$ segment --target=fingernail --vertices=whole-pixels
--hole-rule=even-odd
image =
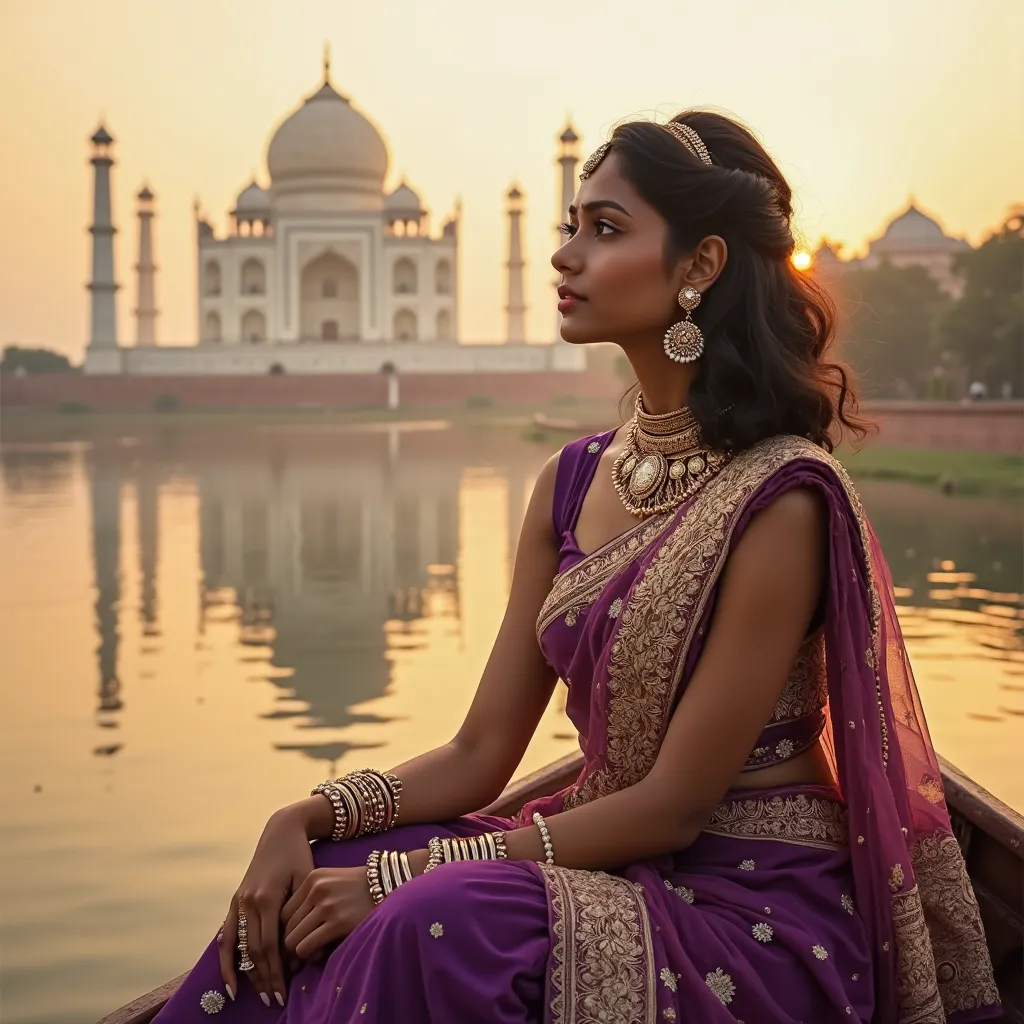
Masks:
[[[265,992],[261,992],[260,997],[263,1002],[265,1006],[269,1008],[270,1004],[270,998]]]
[[[231,986],[226,984],[225,987],[227,994],[232,1001],[235,1001],[235,995]]]
[[[282,1007],[286,1004],[284,998],[280,993],[275,991],[274,994],[275,998],[280,1006]]]

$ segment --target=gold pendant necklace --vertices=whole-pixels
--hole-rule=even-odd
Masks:
[[[638,394],[633,418],[629,425],[625,447],[613,464],[613,484],[625,508],[635,516],[646,517],[675,509],[691,496],[730,460],[729,454],[708,448],[701,440],[700,427],[689,407],[669,414],[651,415],[643,409],[642,396]]]

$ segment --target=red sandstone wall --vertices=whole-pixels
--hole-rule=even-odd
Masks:
[[[1024,455],[1024,401],[971,403],[893,401],[866,403],[862,406],[863,412],[880,426],[879,438],[883,443],[895,446],[927,449],[980,451]]]
[[[175,394],[185,409],[383,408],[386,403],[386,378],[380,374],[356,375],[177,377],[84,376],[71,374],[0,376],[0,408],[55,409],[63,401],[83,402],[95,411],[150,411],[158,395]],[[1024,454],[1024,401],[967,404],[930,402],[866,402],[863,411],[880,425],[880,440],[898,446]],[[544,405],[563,397],[616,399],[626,388],[612,372],[588,371],[584,373],[508,374],[452,374],[408,375],[400,379],[401,401],[404,406],[443,406],[463,408],[474,399],[485,398],[498,405]]]
[[[0,380],[0,407],[47,409],[68,401],[83,402],[95,411],[152,410],[157,395],[174,394],[186,409],[257,409],[317,407],[380,408],[386,406],[387,384],[383,374],[349,375],[214,376],[206,377],[85,376],[72,374],[5,376]],[[463,407],[473,399],[485,398],[496,404],[531,405],[567,396],[600,398],[619,395],[626,389],[612,374],[600,372],[570,373],[544,373],[406,375],[400,379],[400,401],[405,406],[443,405]]]

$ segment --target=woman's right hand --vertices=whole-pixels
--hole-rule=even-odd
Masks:
[[[273,997],[282,1007],[285,1002],[286,986],[281,954],[281,909],[291,894],[297,890],[314,866],[307,828],[308,820],[301,806],[297,805],[277,812],[270,818],[261,836],[245,876],[230,902],[229,910],[218,938],[218,948],[222,977],[229,996],[233,1001],[238,991],[238,912],[240,904],[246,916],[249,954],[255,968],[246,974],[267,1007]]]

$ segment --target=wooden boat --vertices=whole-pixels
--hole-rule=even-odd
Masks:
[[[948,762],[942,761],[944,788],[957,839],[963,851],[979,903],[1004,1007],[1004,1021],[1008,1024],[1024,1024],[1024,817],[984,790]],[[559,791],[577,778],[582,766],[582,755],[571,754],[510,785],[497,801],[484,810],[488,813],[510,817],[532,799]],[[148,1024],[185,978],[184,974],[108,1015],[98,1024]]]

